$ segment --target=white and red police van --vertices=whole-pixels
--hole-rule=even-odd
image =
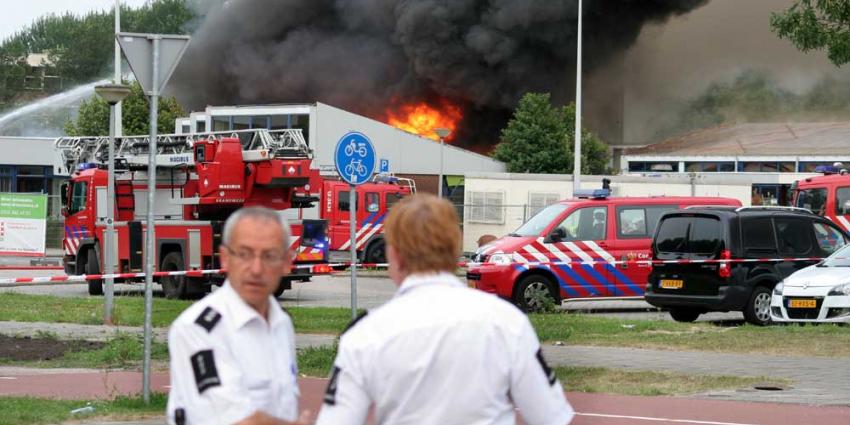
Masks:
[[[529,310],[539,309],[548,297],[558,303],[563,299],[607,297],[642,297],[651,268],[648,263],[636,264],[627,261],[651,259],[651,240],[660,216],[664,212],[696,205],[742,206],[738,199],[713,197],[611,197],[608,189],[576,191],[576,199],[562,200],[543,209],[512,233],[479,248],[467,273],[468,285],[513,301],[522,308]]]

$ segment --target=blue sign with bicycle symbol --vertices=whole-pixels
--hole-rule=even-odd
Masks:
[[[365,183],[370,179],[374,171],[376,163],[376,155],[375,150],[369,138],[363,134],[358,132],[349,132],[342,137],[337,143],[334,156],[336,169],[341,178],[348,183],[353,185],[357,185]]]

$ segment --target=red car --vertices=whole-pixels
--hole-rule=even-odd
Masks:
[[[467,279],[470,286],[513,300],[521,309],[532,310],[540,308],[546,296],[558,303],[563,299],[573,298],[620,297],[642,297],[651,268],[650,264],[612,263],[616,261],[647,260],[651,258],[650,248],[653,234],[661,214],[667,211],[698,205],[741,206],[740,201],[731,198],[709,197],[610,197],[607,188],[581,192],[579,198],[560,201],[543,209],[515,231],[480,248],[476,253],[474,261],[481,264],[468,267]]]

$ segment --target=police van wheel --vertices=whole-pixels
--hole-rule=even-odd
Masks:
[[[678,322],[684,322],[688,323],[693,322],[700,316],[702,312],[698,310],[693,308],[681,307],[675,307],[670,309],[669,313],[674,320]]]
[[[544,310],[549,305],[558,305],[558,297],[555,291],[553,282],[549,278],[539,275],[531,275],[520,280],[515,290],[514,301],[523,311],[530,312]]]
[[[94,250],[90,250],[87,256],[87,260],[85,269],[85,273],[89,275],[100,274],[99,263],[96,252]],[[103,280],[97,279],[99,280],[88,280],[88,291],[89,295],[96,296],[103,295]]]
[[[169,299],[186,299],[186,276],[162,276],[160,280],[165,297]],[[182,255],[178,252],[171,252],[164,257],[160,267],[160,271],[181,271],[185,270]]]
[[[763,286],[757,286],[754,289],[750,299],[743,312],[746,322],[756,325],[761,326],[768,325],[771,321],[770,314],[771,290]]]

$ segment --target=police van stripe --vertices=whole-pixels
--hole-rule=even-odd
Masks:
[[[363,247],[363,246],[372,236],[383,228],[382,224],[385,218],[386,213],[380,216],[372,223],[372,227],[370,231],[363,236],[357,243],[357,248],[359,249]]]
[[[594,278],[613,293],[608,295],[622,295],[622,291],[617,288],[615,284],[610,281],[604,275],[600,273],[596,270],[595,265],[582,265],[582,267],[586,273]]]
[[[373,220],[377,213],[378,212],[374,212],[372,213],[364,219],[364,221],[360,223],[360,226],[361,228],[365,226],[370,222]]]
[[[570,285],[568,285],[566,281],[562,278],[561,273],[558,273],[558,270],[564,267],[569,267],[562,265],[558,265],[555,270],[551,270],[556,277],[557,278],[559,287],[563,289],[569,296],[574,297],[580,297],[581,295],[577,290],[577,289]]]
[[[523,249],[531,255],[538,261],[543,262],[548,262],[550,258],[548,258],[540,252],[536,250],[533,246],[530,245],[526,245]]]
[[[532,243],[540,250],[548,253],[558,260],[566,263],[570,263],[572,261],[570,257],[565,254],[561,251],[552,246],[552,244],[543,244],[543,238],[538,238],[538,240]]]
[[[577,256],[582,259],[582,261],[588,262],[592,262],[593,258],[582,249],[572,242],[567,242],[563,244]]]
[[[644,289],[637,285],[630,279],[625,275],[619,271],[616,267],[610,264],[604,264],[605,267],[615,278],[620,280],[624,285],[627,288],[632,292],[632,295],[644,295]]]
[[[595,243],[594,241],[583,241],[583,243],[599,256],[606,261],[611,262],[615,261],[614,257]]]

